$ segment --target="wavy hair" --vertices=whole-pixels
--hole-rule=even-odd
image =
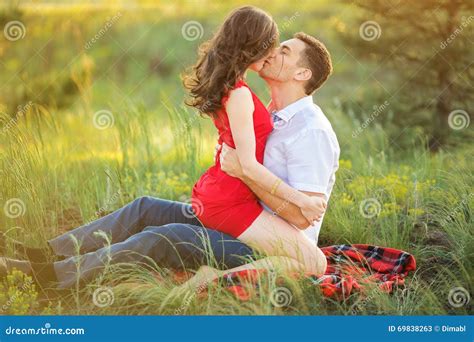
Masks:
[[[243,6],[230,13],[213,38],[199,46],[199,55],[197,63],[192,67],[189,73],[184,75],[183,82],[189,96],[184,103],[197,109],[201,113],[215,118],[217,112],[222,106],[222,98],[234,87],[236,83],[250,65],[268,55],[273,47],[277,44],[279,36],[277,25],[269,14],[260,9],[250,6]]]

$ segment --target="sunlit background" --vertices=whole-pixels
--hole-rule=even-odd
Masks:
[[[0,232],[37,247],[49,238],[105,214],[144,194],[188,202],[193,183],[211,163],[217,136],[211,123],[183,105],[184,91],[179,77],[195,60],[198,45],[210,38],[229,10],[248,3],[268,11],[278,23],[283,41],[300,30],[315,36],[325,43],[332,55],[334,74],[313,97],[334,126],[341,148],[340,168],[319,241],[323,246],[338,243],[370,243],[404,249],[416,256],[420,267],[408,290],[389,298],[374,294],[374,301],[336,305],[310,295],[297,306],[295,313],[313,314],[354,312],[359,313],[419,314],[472,313],[469,301],[462,307],[449,306],[448,293],[455,285],[471,290],[473,269],[473,132],[471,120],[473,111],[474,1],[441,0],[396,0],[340,1],[316,0],[270,1],[1,1],[0,21]],[[64,301],[25,293],[24,304],[8,308],[7,313],[99,313],[91,303],[79,303],[79,293]],[[224,309],[225,298],[217,298],[207,306],[191,305],[188,313],[201,314],[226,313],[279,313],[274,307],[259,306]],[[129,296],[125,299],[139,304],[99,312],[131,314],[171,312],[172,308],[143,306],[151,297]],[[262,81],[249,73],[249,83],[265,103],[271,98]],[[5,255],[16,255],[7,240],[0,248]],[[5,291],[16,284],[3,284]]]

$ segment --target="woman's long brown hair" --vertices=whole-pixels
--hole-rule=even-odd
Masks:
[[[277,25],[267,13],[257,8],[250,6],[244,6],[230,13],[221,27],[212,39],[202,44],[199,49],[199,57],[197,62],[183,79],[184,87],[189,91],[189,98],[184,102],[190,106],[195,107],[200,113],[215,117],[216,113],[221,107],[222,98],[233,88],[238,80],[251,64],[265,57],[277,43],[279,35]]]

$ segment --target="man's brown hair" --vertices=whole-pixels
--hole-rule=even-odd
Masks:
[[[298,39],[304,42],[306,47],[301,53],[300,63],[305,67],[311,70],[312,76],[305,85],[305,93],[309,96],[322,86],[332,72],[332,64],[329,52],[323,43],[314,37],[303,32],[299,32],[294,35],[294,38]]]

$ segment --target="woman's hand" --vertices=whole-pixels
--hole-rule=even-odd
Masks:
[[[327,202],[324,198],[317,196],[308,196],[308,198],[304,205],[300,209],[303,215],[308,221],[311,225],[315,221],[319,222],[321,220],[322,216],[325,212],[327,206]]]

